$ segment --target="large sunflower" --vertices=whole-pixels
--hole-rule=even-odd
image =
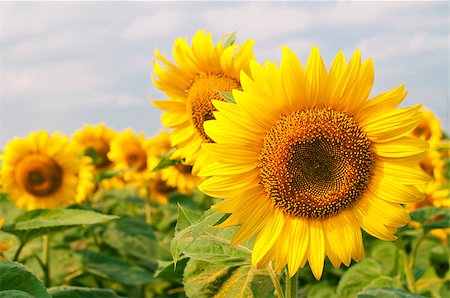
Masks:
[[[70,203],[83,201],[84,194],[78,194],[78,190],[85,190],[91,187],[92,181],[88,180],[93,176],[79,171],[88,169],[90,160],[83,157],[83,149],[77,144],[69,141],[66,137],[55,134],[51,136],[46,132],[33,132],[26,138],[21,139],[17,138],[7,144],[4,151],[1,173],[4,189],[9,194],[10,199],[14,201],[18,207],[31,209],[45,208],[52,209]]]
[[[214,112],[215,120],[204,123],[205,131],[216,143],[202,145],[218,161],[201,170],[199,176],[212,176],[198,187],[210,196],[229,198],[212,207],[217,211],[231,214],[219,227],[241,225],[231,242],[234,246],[256,235],[252,256],[253,266],[264,267],[273,259],[278,269],[287,264],[290,277],[308,262],[314,275],[318,280],[322,274],[325,255],[336,268],[342,263],[348,266],[352,259],[359,261],[364,255],[361,228],[373,236],[385,240],[394,240],[397,228],[406,224],[410,220],[407,212],[400,204],[416,201],[422,195],[415,186],[427,181],[427,175],[412,166],[427,147],[426,141],[404,135],[416,127],[420,114],[420,105],[400,109],[396,108],[406,95],[403,85],[368,100],[374,77],[372,60],[363,63],[357,50],[347,65],[342,52],[338,53],[328,72],[317,50],[314,46],[304,69],[297,57],[288,48],[284,48],[280,67],[268,62],[263,66],[255,62],[250,63],[252,78],[242,72],[241,79],[242,91],[232,90],[236,104],[218,101],[212,102],[219,112]]]
[[[239,47],[235,45],[227,45],[219,41],[214,47],[211,35],[202,31],[198,31],[193,38],[191,47],[182,37],[176,40],[173,49],[175,64],[167,59],[156,50],[155,55],[154,70],[156,76],[153,80],[156,87],[166,93],[170,98],[165,101],[153,101],[155,106],[166,111],[162,116],[163,125],[173,128],[172,139],[172,145],[178,148],[173,157],[185,160],[187,164],[193,165],[195,174],[207,161],[207,156],[201,153],[201,144],[213,142],[203,130],[203,123],[207,120],[214,119],[212,100],[223,100],[219,92],[229,92],[233,89],[240,89],[239,75],[241,71],[249,73],[249,63],[253,58],[253,41],[249,40]]]
[[[96,126],[89,125],[85,125],[81,130],[77,130],[73,136],[73,140],[81,145],[85,150],[91,148],[95,150],[98,155],[99,159],[95,167],[99,170],[104,170],[112,168],[112,162],[108,159],[107,155],[110,149],[110,144],[112,140],[117,134],[115,131],[105,126],[105,124],[100,124]]]

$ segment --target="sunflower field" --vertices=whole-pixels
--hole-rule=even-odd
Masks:
[[[403,85],[376,95],[371,94],[374,78],[374,66],[371,59],[363,61],[357,49],[347,62],[342,52],[338,52],[330,66],[326,66],[315,46],[305,62],[286,46],[281,48],[281,61],[258,62],[254,57],[252,39],[237,44],[235,34],[226,35],[215,44],[210,33],[200,30],[190,39],[176,38],[170,58],[155,49],[152,82],[167,98],[152,100],[153,107],[162,110],[162,124],[166,129],[153,137],[128,129],[119,132],[104,124],[86,125],[70,135],[44,131],[30,132],[27,137],[11,139],[1,151],[0,210],[0,297],[280,297],[450,297],[449,249],[448,240],[450,232],[449,139],[436,115],[420,105],[406,107],[400,106],[408,92]]]

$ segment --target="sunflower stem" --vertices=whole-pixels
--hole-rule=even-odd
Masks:
[[[147,224],[150,225],[152,224],[151,203],[150,199],[148,198],[146,198],[145,201],[145,219]]]
[[[19,246],[13,258],[14,259],[12,260],[17,262],[19,258],[20,254],[22,250],[26,244],[28,242],[24,241],[21,241]]]
[[[269,264],[266,268],[269,274],[273,284],[274,285],[276,294],[278,298],[284,298],[284,294],[280,284],[279,281],[279,280],[274,271],[271,264]]]
[[[297,295],[297,285],[298,275],[297,271],[292,277],[289,277],[289,273],[286,266],[286,293],[285,297],[288,298],[295,298]]]
[[[42,237],[43,242],[42,243],[42,261],[44,265],[43,270],[44,268],[44,278],[45,284],[48,288],[50,285],[50,238],[48,234],[47,234]]]

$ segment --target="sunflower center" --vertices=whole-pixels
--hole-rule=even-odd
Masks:
[[[212,112],[216,111],[212,103],[212,100],[216,100],[225,101],[220,94],[220,92],[230,92],[234,89],[241,89],[239,82],[235,79],[228,76],[222,73],[202,73],[197,76],[188,90],[187,97],[188,108],[190,113],[193,124],[204,141],[209,143],[214,142],[204,133],[203,123],[208,120],[215,119]]]
[[[335,111],[328,108],[315,109],[297,111],[287,116],[283,116],[267,134],[264,140],[259,160],[261,183],[276,206],[289,215],[307,218],[327,218],[350,206],[359,199],[365,190],[371,176],[374,160],[369,141],[364,133],[351,117],[344,113]]]
[[[97,153],[99,157],[99,160],[96,165],[96,168],[104,168],[111,164],[111,162],[108,158],[107,155],[110,149],[110,147],[108,143],[104,141],[100,140],[94,140],[89,143],[87,147],[90,147],[94,149]]]
[[[128,166],[131,167],[136,168],[137,171],[141,171],[146,169],[147,165],[147,154],[139,145],[129,144],[124,148],[125,152],[125,160]]]
[[[176,188],[169,186],[165,181],[159,180],[157,180],[155,188],[157,193],[158,192],[160,194],[169,194],[176,190]]]
[[[63,172],[61,167],[52,159],[44,155],[38,154],[33,154],[25,157],[18,165],[15,173],[16,181],[29,193],[35,196],[46,196],[50,195],[58,190],[62,184]]]

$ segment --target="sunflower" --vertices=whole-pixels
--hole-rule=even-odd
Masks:
[[[252,50],[253,41],[249,40],[241,46],[223,44],[221,40],[214,47],[211,34],[199,30],[193,38],[191,47],[182,37],[176,40],[173,49],[175,64],[171,62],[156,50],[155,55],[154,69],[156,77],[153,81],[156,87],[166,93],[170,98],[165,101],[153,101],[155,106],[166,111],[162,116],[163,125],[173,128],[172,139],[172,145],[178,148],[172,157],[185,160],[188,165],[193,165],[195,174],[203,164],[208,163],[208,157],[202,154],[201,144],[213,142],[204,131],[203,124],[206,120],[214,119],[212,100],[223,100],[219,92],[229,92],[234,89],[241,89],[239,77],[241,70],[249,74],[249,62],[254,58]]]
[[[99,170],[106,170],[111,168],[112,164],[107,155],[110,149],[110,144],[112,140],[117,134],[115,131],[105,126],[105,124],[100,124],[96,126],[89,125],[85,125],[82,129],[77,131],[73,137],[73,141],[78,143],[86,150],[90,148],[94,149],[98,155],[99,159],[95,166]]]
[[[131,129],[127,129],[115,137],[111,143],[111,149],[107,156],[113,162],[115,170],[121,170],[125,171],[123,177],[125,182],[138,185],[142,182],[151,180],[151,170],[158,164],[158,159],[152,151],[153,150],[151,141],[145,138],[145,134],[141,133],[137,136]]]
[[[4,189],[9,194],[9,198],[15,202],[19,208],[35,209],[44,208],[53,209],[66,204],[83,201],[83,194],[77,194],[78,190],[89,189],[93,183],[89,179],[90,175],[79,172],[89,166],[90,159],[86,160],[83,156],[83,149],[77,144],[69,141],[67,137],[56,134],[51,136],[45,131],[31,133],[27,138],[17,138],[9,142],[5,147],[1,172]]]
[[[160,175],[156,180],[160,180],[166,184],[168,188],[172,188],[179,192],[179,193],[187,195],[191,194],[202,180],[201,178],[192,174],[192,166],[187,165],[182,162],[182,163],[172,166],[164,168],[159,171]],[[158,148],[160,158],[167,153],[171,149],[171,145],[170,134],[164,131],[162,131],[159,135],[152,139],[152,142],[155,148]]]
[[[11,239],[6,242],[4,242],[0,241],[0,260],[4,259],[3,254],[3,252],[7,251],[12,245],[13,243],[12,239]],[[4,223],[4,220],[1,216],[0,218],[0,229],[1,229]]]
[[[321,278],[326,255],[336,268],[343,263],[348,267],[352,260],[359,261],[364,255],[361,229],[382,240],[394,240],[397,228],[409,222],[409,214],[400,204],[417,201],[422,195],[415,185],[427,182],[427,175],[412,166],[428,146],[425,141],[405,135],[417,126],[420,116],[420,105],[398,109],[397,105],[405,98],[406,92],[403,85],[368,100],[374,77],[373,65],[370,59],[362,64],[359,51],[355,52],[347,65],[342,52],[338,53],[328,72],[317,49],[313,47],[305,69],[292,51],[284,47],[280,67],[267,61],[264,66],[252,61],[250,65],[252,78],[242,72],[240,79],[242,90],[233,90],[234,104],[218,101],[212,102],[219,112],[214,112],[215,120],[204,123],[205,133],[217,143],[204,144],[203,148],[216,158],[216,162],[201,170],[199,176],[211,176],[198,187],[210,196],[229,198],[213,206],[216,211],[232,214],[218,227],[241,226],[232,239],[232,245],[236,245],[256,235],[252,256],[252,265],[265,268],[273,259],[278,270],[287,264],[289,275],[293,275],[308,262],[316,280]]]

